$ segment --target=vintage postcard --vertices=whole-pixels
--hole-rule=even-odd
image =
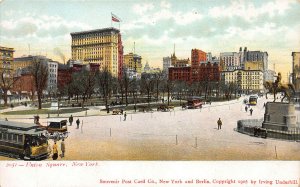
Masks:
[[[169,186],[259,186],[300,186],[300,43],[299,0],[252,0],[248,1],[240,0],[153,0],[0,0],[0,187],[15,186]]]

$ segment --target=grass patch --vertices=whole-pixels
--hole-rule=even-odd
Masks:
[[[9,115],[28,115],[45,114],[57,114],[57,110],[39,109],[41,110],[35,109],[31,110],[27,110],[17,111],[11,111],[2,113],[2,114]],[[86,111],[86,108],[73,108],[71,109],[60,109],[59,112],[60,114],[71,113],[75,113],[79,112]]]

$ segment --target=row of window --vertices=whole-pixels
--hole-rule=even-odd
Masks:
[[[2,141],[13,142],[18,143],[22,143],[23,141],[23,135],[13,134],[14,133],[1,132],[0,135],[0,140]]]

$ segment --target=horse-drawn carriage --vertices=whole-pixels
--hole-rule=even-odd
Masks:
[[[161,111],[166,112],[172,110],[174,110],[174,106],[162,105],[161,105],[157,107],[157,111]]]
[[[258,126],[254,127],[254,136],[257,137],[262,136],[260,137],[267,138],[267,130],[260,127],[256,127]]]
[[[67,122],[67,120],[53,120],[47,123],[47,126],[45,126],[41,125],[39,121],[37,119],[36,121],[36,117],[35,117],[35,121],[37,125],[38,125],[45,130],[46,130],[45,136],[49,139],[53,139],[57,140],[64,139],[68,137]]]

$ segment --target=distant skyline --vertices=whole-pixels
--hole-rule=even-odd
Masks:
[[[272,0],[260,1],[233,0],[223,1],[219,0],[153,1],[121,0],[6,0],[0,0],[0,45],[15,48],[15,58],[24,55],[44,55],[60,62],[59,51],[63,53],[68,60],[71,56],[71,38],[70,33],[87,30],[111,27],[120,28],[118,23],[111,24],[111,13],[115,14],[122,20],[120,24],[125,54],[132,52],[135,44],[135,52],[143,57],[143,65],[148,61],[150,66],[157,67],[162,67],[162,58],[171,55],[175,44],[176,56],[180,58],[190,58],[191,49],[196,48],[211,53],[215,56],[219,56],[220,52],[238,52],[239,47],[246,47],[250,50],[268,51],[269,57],[269,68],[273,70],[273,63],[276,63],[276,71],[282,71],[284,75],[291,71],[292,51],[300,51],[300,24],[299,20],[300,14],[300,0]]]

